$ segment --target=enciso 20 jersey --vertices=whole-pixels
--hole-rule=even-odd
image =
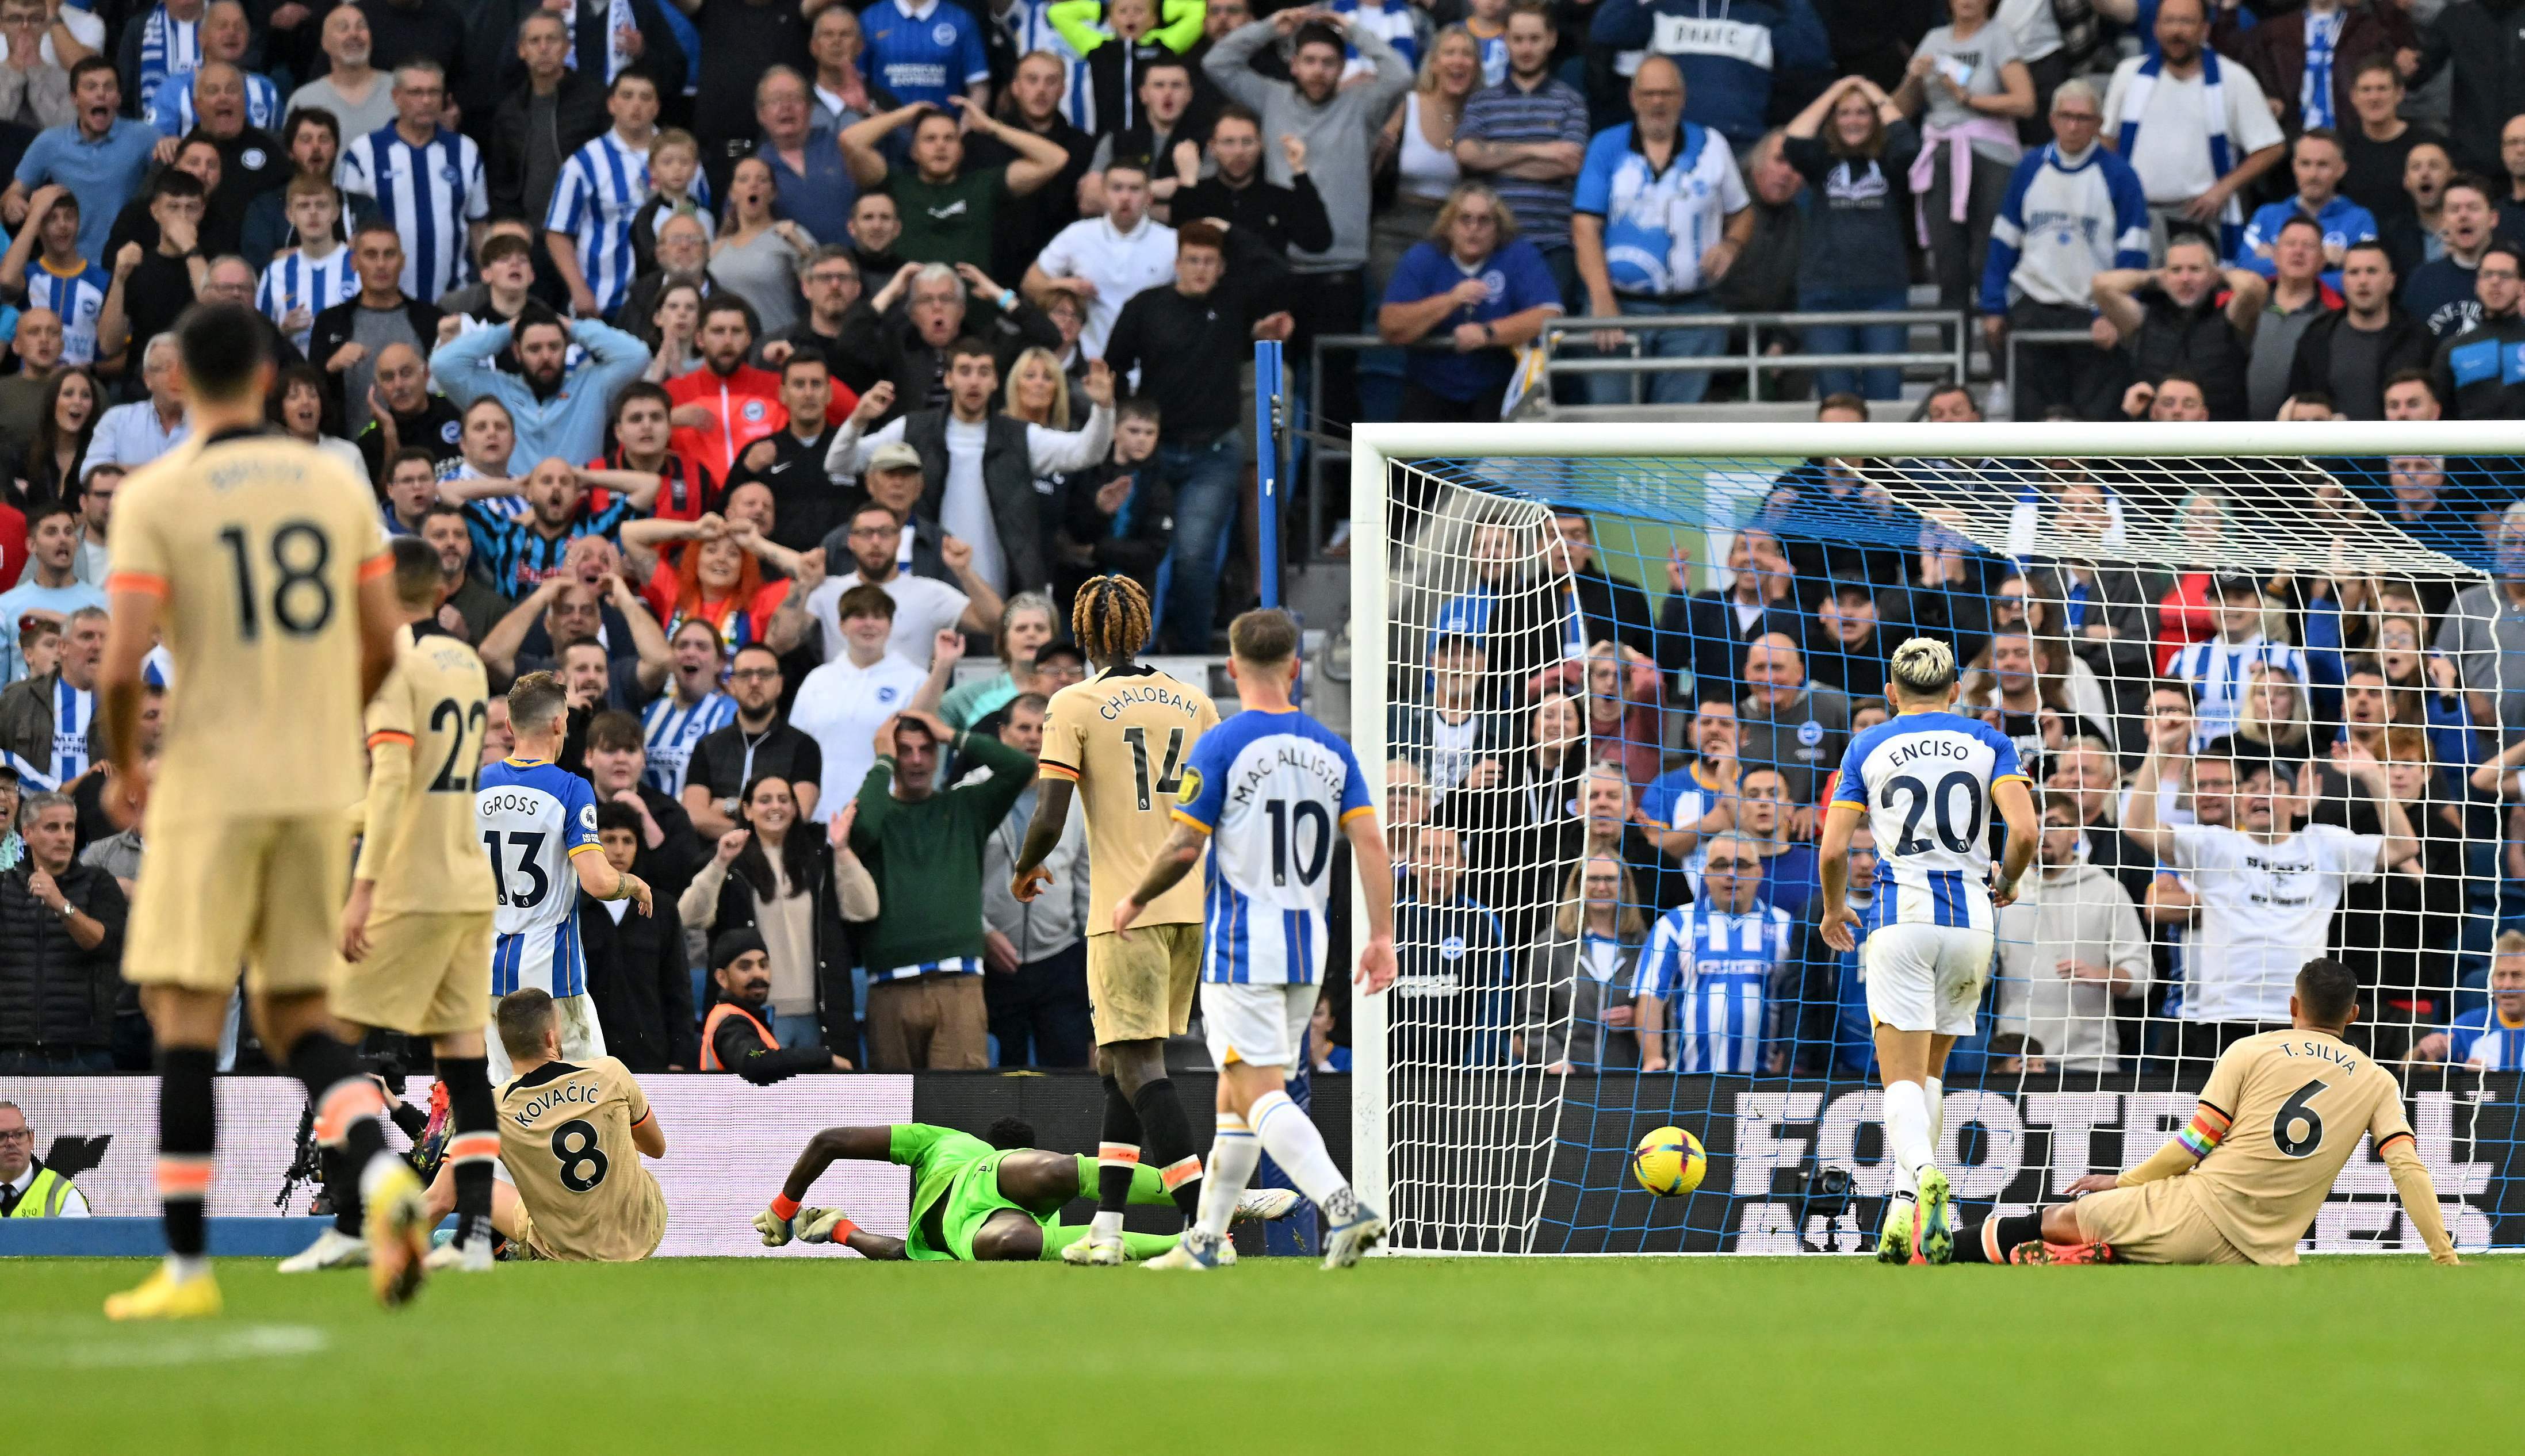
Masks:
[[[1868,927],[1902,924],[1995,930],[1996,920],[1988,890],[1993,786],[2005,779],[2025,780],[2014,747],[2004,735],[1978,720],[1944,711],[1899,715],[1857,736],[1848,750],[1829,802],[1854,805],[1867,813],[1879,863]]]
[[[512,757],[484,768],[477,777],[476,825],[498,887],[492,993],[496,996],[526,988],[542,989],[557,997],[586,995],[584,958],[575,925],[579,886],[571,861],[576,854],[599,852],[594,794],[587,781],[546,760],[523,760]]]
[[[1352,817],[1374,811],[1357,759],[1347,744],[1302,711],[1270,713],[1247,709],[1201,737],[1184,771],[1174,819],[1213,835],[1206,884],[1203,980],[1221,983],[1305,985],[1320,980],[1334,841]]]

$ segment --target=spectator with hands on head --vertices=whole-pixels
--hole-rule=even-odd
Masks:
[[[1002,201],[1028,195],[1052,179],[1068,164],[1068,154],[1059,142],[996,120],[962,97],[950,97],[951,113],[921,101],[877,115],[844,129],[837,139],[855,180],[865,189],[886,184],[896,200],[903,227],[896,249],[907,261],[989,264],[993,251],[993,234]],[[1005,168],[967,169],[963,135],[969,130],[986,132],[1017,154]],[[913,127],[909,169],[895,170],[877,148],[886,136],[908,123]]]

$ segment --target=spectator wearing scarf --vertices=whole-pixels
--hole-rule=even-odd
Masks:
[[[2139,172],[2156,220],[2179,217],[2199,224],[2217,223],[2222,261],[2236,258],[2242,243],[2244,218],[2238,196],[2281,158],[2283,137],[2267,107],[2259,83],[2248,68],[2227,64],[2203,46],[2203,0],[2165,0],[2155,16],[2157,55],[2127,59],[2116,69],[2106,97],[2105,118],[2118,153]]]

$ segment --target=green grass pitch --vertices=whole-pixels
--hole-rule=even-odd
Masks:
[[[1251,1260],[1223,1274],[1168,1277],[1135,1270],[686,1259],[624,1267],[505,1265],[489,1276],[439,1279],[405,1312],[374,1309],[360,1274],[282,1279],[262,1262],[223,1262],[224,1319],[152,1328],[109,1325],[98,1301],[146,1272],[139,1261],[25,1260],[0,1264],[13,1405],[82,1451],[389,1453],[833,1451],[1000,1453],[1266,1451],[1516,1452],[2187,1452],[2482,1450],[2514,1438],[2525,1258],[2482,1259],[2446,1271],[2415,1257],[2317,1259],[2296,1269],[1887,1269],[1856,1259],[1375,1260],[1342,1276],[1294,1260]]]

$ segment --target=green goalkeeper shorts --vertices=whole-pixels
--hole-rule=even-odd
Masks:
[[[991,1216],[1002,1209],[1015,1209],[1047,1229],[1057,1221],[1058,1213],[1042,1217],[999,1194],[996,1171],[1005,1152],[957,1130],[922,1124],[902,1124],[891,1130],[890,1158],[913,1171],[914,1194],[905,1253],[912,1259],[972,1261],[972,1237]]]

